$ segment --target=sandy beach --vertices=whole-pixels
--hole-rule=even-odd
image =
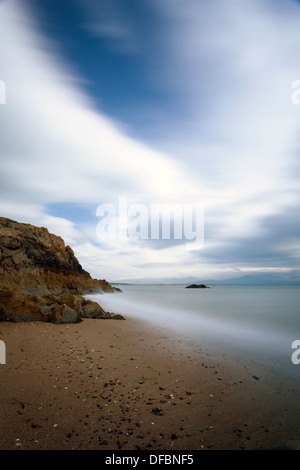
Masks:
[[[300,420],[299,387],[296,382],[288,383],[252,361],[228,360],[225,355],[210,354],[178,337],[172,336],[168,330],[162,330],[132,319],[122,321],[85,319],[79,324],[60,325],[40,322],[12,323],[0,323],[0,339],[6,343],[6,364],[0,365],[0,450],[35,450],[89,450],[143,450],[256,449],[286,446],[297,448],[300,440]]]

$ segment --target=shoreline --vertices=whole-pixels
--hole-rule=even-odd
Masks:
[[[6,365],[0,365],[0,449],[87,450],[158,450],[253,449],[285,447],[297,448],[300,441],[299,425],[300,421],[299,386],[296,381],[286,381],[253,361],[227,360],[224,354],[212,354],[170,332],[135,319],[117,320],[84,319],[81,323],[62,325],[39,322],[17,323],[0,323],[0,339],[6,342]]]

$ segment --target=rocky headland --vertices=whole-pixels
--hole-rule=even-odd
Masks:
[[[70,247],[66,246],[62,238],[51,233],[45,228],[17,222],[0,216],[0,321],[42,321],[58,323],[74,323],[80,321],[84,318],[123,318],[123,317],[106,312],[95,302],[84,298],[84,294],[115,292],[115,288],[110,285],[106,280],[93,279],[82,267]]]

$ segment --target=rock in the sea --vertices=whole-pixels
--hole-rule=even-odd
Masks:
[[[203,284],[194,284],[186,286],[186,288],[209,288],[209,287]]]
[[[95,302],[84,299],[83,294],[108,292],[112,293],[116,291],[107,281],[94,279],[81,266],[70,247],[65,245],[61,237],[49,233],[46,228],[40,228],[27,224],[19,223],[6,218],[0,217],[0,321],[41,321],[57,323],[74,323],[79,321],[83,318],[116,318],[111,314],[107,313]]]

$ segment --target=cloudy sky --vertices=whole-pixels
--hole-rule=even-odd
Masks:
[[[184,277],[219,278],[257,272],[297,272],[299,267],[300,205],[299,129],[300,123],[300,108],[293,83],[300,78],[300,1],[289,0],[84,0],[0,0],[0,80],[5,86],[5,104],[0,104],[0,215],[47,228],[71,245],[83,267],[96,277],[110,280]],[[96,230],[100,220],[98,207],[107,203],[116,210],[117,223],[121,219],[118,205],[120,197],[126,198],[129,208],[138,203],[149,211],[153,204],[204,206],[204,243],[201,249],[187,250],[187,239],[162,239],[102,238]]]

